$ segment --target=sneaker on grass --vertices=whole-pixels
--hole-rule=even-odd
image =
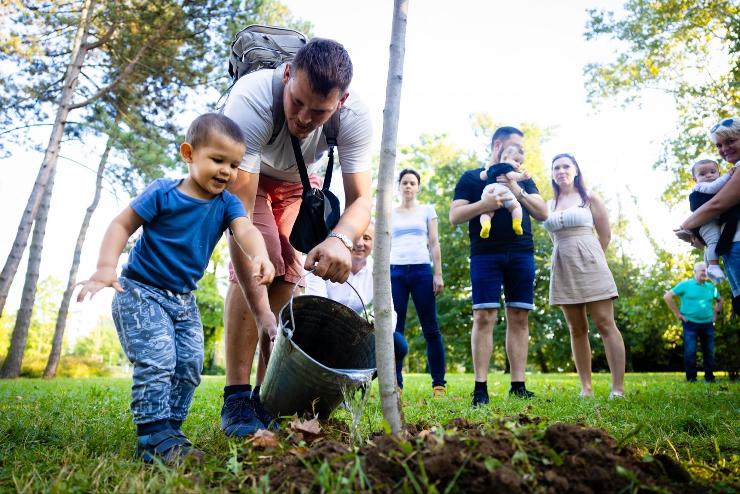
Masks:
[[[516,389],[514,388],[510,388],[509,393],[510,396],[515,397],[527,399],[533,398],[535,397],[535,393],[524,388],[520,388]]]
[[[265,429],[265,426],[256,416],[254,403],[251,396],[251,390],[233,394],[229,396],[224,400],[224,404],[221,411],[221,429],[227,436],[240,437],[245,437],[253,435],[258,429]]]
[[[472,408],[476,408],[480,406],[489,404],[489,398],[488,394],[486,390],[475,390],[472,395]]]
[[[189,459],[199,462],[203,459],[204,453],[201,451],[192,447],[192,443],[180,432],[169,428],[152,434],[138,436],[137,441],[137,454],[145,463],[153,463],[157,457],[168,465],[176,464],[182,460]]]

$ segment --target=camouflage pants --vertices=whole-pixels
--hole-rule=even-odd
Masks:
[[[193,293],[177,294],[150,286],[121,276],[119,280],[124,292],[115,294],[112,305],[113,319],[124,351],[134,366],[131,407],[134,424],[142,424],[164,419],[184,420],[187,415],[195,389],[199,385],[203,362],[203,331],[199,313]]]

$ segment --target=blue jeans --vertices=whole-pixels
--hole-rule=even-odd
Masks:
[[[200,383],[204,357],[204,340],[201,320],[193,293],[177,294],[150,286],[121,276],[119,280],[124,292],[115,294],[112,305],[112,315],[122,347],[128,359],[134,364],[131,407],[134,424],[143,424],[164,419],[185,420],[196,388]]]
[[[427,264],[415,264],[411,265],[390,265],[391,276],[392,298],[397,317],[396,332],[403,335],[405,328],[405,322],[408,306],[409,294],[413,300],[426,343],[427,363],[432,379],[432,386],[445,385],[445,350],[437,319],[436,301],[433,290],[433,277],[431,265]],[[397,379],[400,387],[403,383],[402,372],[403,358],[396,360]]]
[[[686,321],[681,324],[683,324],[684,355],[684,365],[687,380],[694,381],[697,375],[696,364],[697,339],[701,340],[701,344],[703,355],[703,363],[705,380],[713,380],[714,360],[714,328],[712,322],[706,323],[697,323]]]
[[[722,256],[724,263],[725,272],[728,279],[733,297],[740,296],[740,242],[734,242],[732,245],[730,250],[726,254]]]

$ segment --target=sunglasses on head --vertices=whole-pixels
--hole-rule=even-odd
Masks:
[[[727,127],[731,127],[734,123],[734,119],[732,118],[728,118],[716,124],[710,129],[710,133],[715,133],[720,126]]]

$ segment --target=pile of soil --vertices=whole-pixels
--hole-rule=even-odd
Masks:
[[[284,452],[263,458],[250,473],[260,478],[267,473],[271,489],[281,492],[295,492],[328,490],[321,482],[320,470],[328,468],[344,477],[342,490],[357,492],[428,492],[434,487],[438,492],[576,493],[661,492],[703,493],[711,491],[711,486],[698,484],[683,467],[668,456],[660,455],[642,458],[631,447],[622,447],[603,430],[559,422],[545,427],[536,419],[520,416],[501,420],[494,424],[473,424],[461,419],[454,420],[442,428],[421,429],[415,426],[408,427],[404,438],[380,434],[374,436],[358,449],[340,441],[288,431],[281,432],[281,444],[292,443],[292,447],[281,448]]]

